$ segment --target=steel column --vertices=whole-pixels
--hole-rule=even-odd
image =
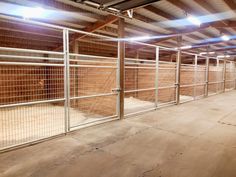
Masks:
[[[226,86],[226,58],[224,58],[223,72],[223,92],[225,92]]]
[[[206,71],[205,76],[206,80],[205,89],[205,97],[209,96],[208,95],[209,89],[209,57],[207,57],[206,60]]]
[[[158,82],[159,78],[158,80],[159,76],[159,47],[156,47],[156,65],[155,80],[155,106],[157,109],[158,105]]]
[[[197,87],[196,89],[197,85],[196,87],[197,81],[197,63],[198,55],[195,55],[194,64],[194,101],[196,98],[196,93]]]
[[[64,89],[65,105],[64,104],[65,110],[65,132],[66,134],[69,130],[70,132],[70,118],[69,114],[70,100],[70,82],[69,59],[69,33],[67,29],[64,29],[63,32],[63,44],[64,62]]]
[[[119,65],[118,69],[119,73],[118,72],[119,85],[118,83],[119,88],[118,109],[118,115],[120,119],[123,119],[124,117],[124,84],[125,70],[124,66],[125,50],[125,42],[121,40],[119,40],[118,45],[118,61]],[[118,37],[120,38],[124,38],[124,33],[125,33],[124,29],[124,25],[125,23],[123,18],[119,18],[118,25]]]

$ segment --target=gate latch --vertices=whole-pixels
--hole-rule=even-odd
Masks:
[[[113,92],[117,93],[121,91],[121,89],[119,88],[116,88],[112,89],[112,91]]]

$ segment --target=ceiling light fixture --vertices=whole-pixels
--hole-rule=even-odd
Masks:
[[[191,49],[193,47],[190,45],[186,45],[188,46],[183,46],[179,48],[181,49]]]
[[[151,39],[151,37],[147,35],[147,36],[136,37],[126,38],[127,41],[132,41],[130,42],[136,41],[140,41],[147,40]]]
[[[24,19],[34,18],[38,18],[43,16],[44,12],[45,12],[43,8],[39,7],[35,7],[37,8],[28,8],[23,11],[22,15]]]
[[[196,17],[191,15],[188,15],[187,18],[188,21],[193,24],[197,26],[200,26],[201,25],[201,21]]]
[[[221,36],[221,39],[224,41],[229,41],[230,39],[230,37],[226,35],[222,35],[224,36]]]

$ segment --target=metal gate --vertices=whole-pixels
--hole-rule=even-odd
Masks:
[[[197,64],[197,59],[195,59],[196,55],[190,53],[183,52],[181,53],[181,57],[180,76],[180,103],[186,102],[189,101],[194,100],[194,95],[195,79],[196,65],[194,64]]]
[[[50,33],[46,39],[37,38],[33,45],[40,48],[33,48],[26,40],[27,47],[23,46],[11,47],[13,46],[0,46],[0,151],[6,149],[39,141],[77,129],[99,123],[118,119],[123,106],[121,106],[123,90],[120,94],[121,79],[120,75],[124,73],[119,68],[122,64],[121,57],[118,53],[121,46],[118,39],[105,36],[37,22],[29,21],[21,22],[45,27]],[[222,92],[226,89],[235,89],[235,62],[204,57],[189,53],[183,52],[182,63],[179,63],[181,54],[180,50],[167,48],[138,42],[126,42],[124,63],[125,85],[124,111],[126,116],[156,109],[162,106],[179,103],[179,96],[181,103],[205,96],[217,93]],[[58,48],[52,48],[55,43]]]
[[[68,49],[69,54],[68,71],[69,82],[68,95],[68,100],[70,100],[68,104],[69,109],[68,115],[69,123],[69,130],[90,125],[96,123],[110,120],[117,119],[118,115],[118,87],[119,78],[117,77],[119,72],[118,68],[117,49],[117,42],[103,36],[92,34],[86,34],[86,36],[75,30],[69,30],[68,37],[68,45],[73,44],[74,49]],[[99,51],[95,51],[98,47],[96,46],[101,46]]]
[[[177,59],[176,61],[177,55],[177,51],[173,49],[163,48],[165,47],[159,47],[159,55],[158,74],[158,107],[162,107],[167,105],[171,105],[176,103],[177,95],[177,74],[178,76],[177,69]]]
[[[125,62],[125,92],[124,107],[124,111],[126,116],[146,111],[155,109],[157,101],[157,69],[158,57],[159,57],[158,53],[158,49],[156,46],[152,46],[140,44],[126,42],[126,46],[125,47],[126,51]]]
[[[236,73],[235,63],[232,61],[226,61],[225,66],[225,91],[229,91],[235,88],[235,71]]]
[[[209,58],[209,74],[208,91],[208,95],[212,95],[223,92],[224,90],[224,60],[212,58]]]
[[[0,59],[1,57],[0,66],[0,118],[1,116],[0,125],[0,149],[7,148],[51,137],[65,132],[64,116],[65,110],[64,88],[60,88],[61,83],[63,85],[64,70],[63,53],[59,52],[44,51],[40,51],[25,49],[10,48],[0,47]],[[51,57],[48,55],[53,55],[58,57]],[[51,88],[57,88],[59,89],[53,89],[53,93]]]

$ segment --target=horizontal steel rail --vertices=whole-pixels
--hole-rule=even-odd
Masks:
[[[59,64],[45,63],[36,63],[22,62],[4,62],[0,61],[0,64],[3,65],[11,65],[26,66],[64,66],[64,64]]]
[[[20,106],[25,106],[39,104],[51,103],[56,102],[65,101],[65,98],[61,98],[61,99],[44,100],[40,101],[29,102],[19,103],[12,104],[0,105],[0,108],[10,108]]]
[[[112,57],[99,56],[95,55],[89,55],[81,54],[69,53],[69,56],[80,57],[98,59],[103,59],[114,60],[118,60],[118,58]]]
[[[22,52],[32,53],[43,54],[49,54],[62,55],[63,57],[64,53],[62,52],[56,52],[52,51],[38,50],[26,49],[16,48],[2,47],[0,47],[0,51],[7,51]]]
[[[0,53],[0,58],[15,59],[23,59],[38,60],[47,60],[60,61],[64,61],[64,59],[62,58],[57,58],[43,57],[26,56],[11,55],[1,55]]]
[[[70,100],[83,99],[92,98],[96,97],[109,96],[117,95],[119,93],[105,93],[103,94],[98,94],[90,95],[82,96],[74,97],[70,97]]]
[[[129,90],[123,91],[126,93],[139,92],[148,91],[152,91],[157,89],[155,88],[148,88],[146,89],[139,89],[133,90]]]

